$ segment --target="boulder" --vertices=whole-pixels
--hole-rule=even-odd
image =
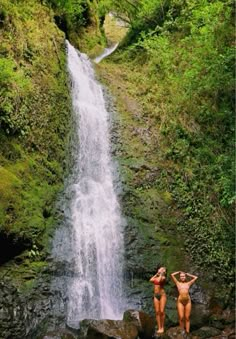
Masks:
[[[218,309],[217,312],[214,313],[210,316],[209,321],[209,325],[220,330],[223,330],[223,332],[228,329],[235,329],[235,310],[231,309],[227,309],[223,310],[222,309]]]
[[[84,319],[80,324],[80,338],[89,339],[93,339],[97,338],[102,339],[138,339],[138,330],[133,323],[122,320],[92,320]]]
[[[198,339],[199,337],[193,334],[188,334],[179,327],[172,327],[166,331],[163,335],[158,335],[157,339],[158,338],[165,339]]]
[[[228,309],[230,308],[223,310],[222,315],[222,320],[223,320],[225,324],[234,324],[235,322],[235,309]]]
[[[209,318],[210,314],[209,309],[207,309],[206,305],[202,304],[198,304],[192,303],[192,308],[190,320],[191,324],[191,331],[192,331],[201,327],[209,323]]]
[[[212,338],[217,336],[221,334],[221,331],[218,329],[213,327],[207,326],[205,326],[193,332],[193,334],[201,338]]]
[[[72,334],[72,333],[65,329],[59,329],[57,330],[51,331],[46,333],[46,334],[39,338],[42,339],[75,339],[78,337]]]
[[[128,310],[124,313],[123,317],[123,320],[128,322],[132,322],[136,327],[138,330],[139,337],[142,338],[147,339],[152,338],[155,331],[155,319],[146,313],[142,311],[136,310]]]
[[[227,327],[220,333],[221,334],[211,338],[212,339],[235,339],[236,337],[235,330],[236,329],[231,327]]]
[[[165,328],[173,327],[178,326],[179,322],[178,319],[178,315],[176,305],[176,299],[172,297],[168,297],[167,300],[167,302],[165,310],[166,317],[165,320]]]

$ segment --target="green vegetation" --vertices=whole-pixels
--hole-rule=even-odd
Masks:
[[[77,29],[88,24],[90,20],[89,15],[89,5],[87,1],[85,0],[46,0],[45,3],[51,7],[54,11],[56,15],[60,16],[61,20],[65,20],[60,22],[62,23],[60,24],[64,24],[66,29],[68,32],[77,30]]]
[[[105,33],[106,39],[107,39],[107,43],[112,45],[113,44],[119,42],[123,39],[126,34],[128,29],[127,25],[119,26],[119,29],[117,29],[117,20],[114,16],[110,14],[111,15],[106,15],[104,20],[103,27],[102,27]]]
[[[24,276],[20,270],[26,272],[45,259],[48,248],[49,237],[56,222],[55,207],[55,200],[62,187],[65,168],[66,147],[70,125],[70,98],[67,83],[65,50],[63,33],[58,29],[53,20],[52,11],[35,0],[10,2],[6,0],[0,0],[0,124],[1,128],[0,137],[0,236],[4,239],[9,239],[9,249],[2,248],[1,257],[2,262],[7,261],[17,255],[21,255],[20,263],[25,257],[25,263],[21,268],[12,266],[13,270],[18,271],[23,280]],[[4,272],[4,265],[0,270]]]
[[[98,67],[98,71],[106,79],[119,101],[123,101],[121,123],[121,137],[123,144],[119,156],[128,159],[129,165],[121,162],[121,170],[128,185],[142,191],[142,200],[135,195],[125,195],[125,204],[129,203],[126,213],[135,215],[139,219],[139,213],[143,214],[143,201],[148,199],[148,192],[155,192],[158,197],[161,191],[171,198],[171,207],[168,211],[157,204],[152,212],[146,214],[146,227],[153,227],[155,218],[160,223],[161,216],[165,215],[165,221],[161,221],[161,227],[168,230],[168,217],[182,238],[185,249],[196,266],[208,272],[208,281],[223,279],[227,284],[226,294],[230,295],[234,284],[234,218],[233,205],[235,200],[234,185],[234,155],[233,151],[234,133],[234,79],[233,68],[234,60],[233,37],[234,28],[233,19],[233,2],[221,0],[208,1],[204,0],[138,0],[102,0],[99,4],[102,10],[111,10],[130,24],[129,31],[117,52]],[[130,164],[143,162],[144,166]]]
[[[76,46],[82,51],[87,53],[92,56],[98,55],[101,51],[106,43],[106,40],[101,28],[101,23],[97,15],[97,1],[83,0],[44,0],[44,3],[52,9],[54,14],[54,19],[59,28],[65,33],[66,37],[72,44]]]

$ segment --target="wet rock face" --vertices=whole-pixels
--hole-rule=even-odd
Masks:
[[[2,231],[1,233],[0,231],[0,265],[1,265],[10,260],[22,252],[26,249],[31,245],[31,241],[30,240],[20,239],[18,235],[10,234],[9,235]]]
[[[6,339],[31,338],[31,334],[48,316],[51,310],[54,301],[47,280],[39,282],[41,283],[29,294],[23,294],[18,291],[18,289],[13,286],[10,281],[1,281],[0,286],[0,337]]]

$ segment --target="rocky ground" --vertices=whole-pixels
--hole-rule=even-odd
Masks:
[[[123,320],[116,321],[114,320],[86,320],[82,321],[80,330],[65,329],[50,331],[37,338],[40,339],[93,339],[97,338],[106,339],[149,339],[153,338],[170,339],[185,339],[189,338],[196,339],[204,338],[225,339],[231,339],[235,338],[235,329],[229,315],[222,314],[215,324],[202,327],[188,335],[178,327],[172,327],[166,330],[165,334],[159,335],[155,335],[155,322],[153,318],[141,311],[129,310],[124,313]],[[226,327],[224,323],[228,323]],[[222,330],[223,326],[225,330]]]

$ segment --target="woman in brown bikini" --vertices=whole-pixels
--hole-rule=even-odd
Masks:
[[[154,285],[154,305],[156,316],[156,318],[158,329],[157,333],[164,333],[164,325],[165,315],[164,311],[166,303],[167,297],[166,299],[166,294],[164,289],[164,285],[166,281],[166,268],[164,267],[160,267],[157,271],[157,272],[150,280]]]
[[[172,279],[176,285],[178,290],[179,294],[177,301],[177,308],[178,312],[179,322],[181,329],[186,330],[186,333],[189,333],[190,329],[190,323],[191,305],[191,301],[189,293],[189,289],[192,284],[196,281],[198,277],[190,274],[179,271],[178,272],[172,273],[171,276]],[[175,275],[179,274],[180,280],[180,281],[177,280],[175,276]],[[193,279],[189,280],[191,281],[187,281],[186,278],[187,276]]]

